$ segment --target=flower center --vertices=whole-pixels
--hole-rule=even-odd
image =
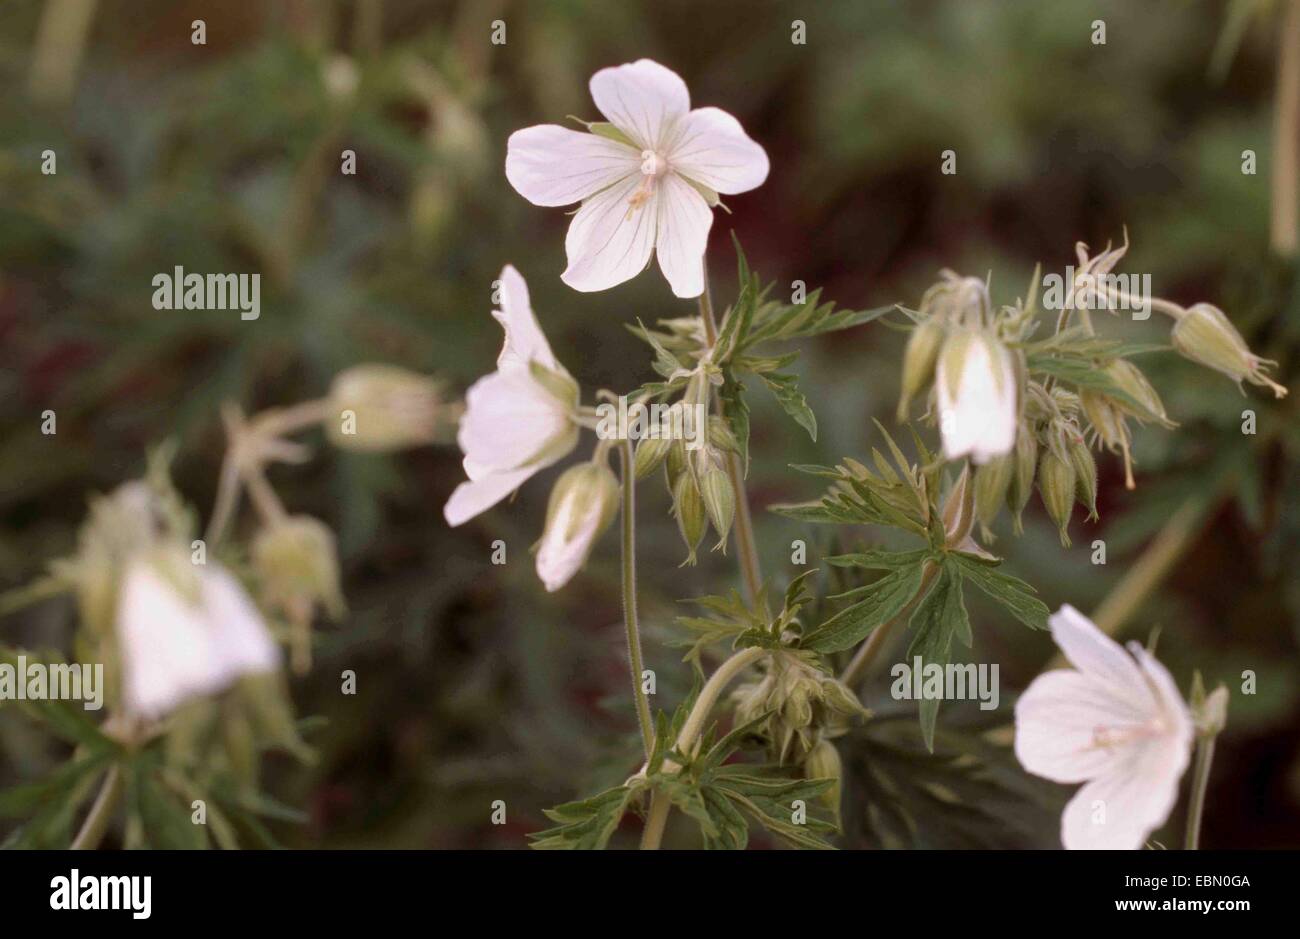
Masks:
[[[1164,722],[1158,719],[1154,719],[1144,724],[1114,726],[1098,725],[1093,728],[1092,748],[1107,750],[1145,738],[1158,736],[1166,732]]]
[[[668,161],[653,150],[644,150],[641,155],[642,161],[640,168],[643,175],[641,183],[628,199],[629,207],[627,217],[631,218],[632,214],[649,200],[653,192],[655,181],[666,174],[669,169]]]

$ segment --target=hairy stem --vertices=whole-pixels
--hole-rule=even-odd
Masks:
[[[726,457],[727,473],[735,496],[736,505],[734,525],[736,534],[738,560],[749,599],[752,603],[758,599],[762,581],[760,565],[754,536],[752,518],[745,485],[744,471],[739,454],[728,451]],[[718,330],[710,295],[706,269],[705,278],[705,288],[699,299],[700,316],[704,326],[706,341],[711,349],[717,341]],[[718,409],[725,419],[722,406],[719,400]]]
[[[1275,253],[1287,258],[1296,254],[1298,236],[1297,201],[1300,196],[1300,0],[1288,0],[1283,11],[1280,29],[1274,110],[1271,215],[1271,245]]]
[[[766,650],[750,646],[735,653],[718,667],[703,686],[675,742],[675,749],[683,753],[688,753],[702,732],[704,723],[716,702],[729,683],[744,670],[766,654]],[[642,849],[653,850],[659,847],[671,805],[668,799],[654,792],[643,832],[641,845]],[[672,760],[664,760],[664,771],[671,771],[679,767]]]
[[[118,803],[123,793],[124,786],[120,770],[117,764],[113,764],[109,769],[99,792],[77,835],[70,846],[74,850],[93,850],[98,846],[107,832]]]
[[[643,663],[638,621],[635,561],[635,479],[632,441],[626,437],[621,441],[620,456],[622,483],[621,553],[623,610],[635,707],[647,761],[652,751],[654,743],[651,714],[647,697],[643,688]]]
[[[1205,734],[1199,738],[1196,753],[1185,840],[1185,847],[1189,850],[1197,850],[1199,846],[1200,831],[1210,771],[1215,747],[1216,734]]]

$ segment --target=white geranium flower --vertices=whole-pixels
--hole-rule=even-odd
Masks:
[[[508,140],[506,177],[519,193],[538,206],[563,206],[582,201],[565,238],[568,266],[561,278],[578,291],[601,291],[631,279],[648,265],[653,250],[676,297],[691,298],[704,293],[703,258],[718,193],[737,194],[753,189],[765,182],[770,166],[764,149],[748,137],[735,117],[715,107],[691,109],[688,88],[678,75],[651,59],[599,70],[590,81],[591,96],[609,124],[589,125],[593,132],[585,133],[554,125],[538,125],[515,132]]]
[[[1014,444],[1018,418],[1017,381],[1011,356],[1007,349],[992,336],[981,330],[959,328],[947,339],[939,356],[936,372],[936,391],[944,453],[946,459],[955,459],[970,455],[974,463],[983,464],[993,458],[1010,452]]]
[[[507,264],[500,277],[501,309],[492,311],[505,330],[505,339],[495,372],[478,380],[466,393],[466,409],[459,426],[458,442],[465,456],[463,464],[469,479],[456,488],[443,510],[447,522],[454,527],[483,512],[513,492],[529,477],[567,455],[577,443],[579,429],[571,418],[579,396],[579,387],[555,358],[531,308],[526,282],[517,270]]]
[[[183,551],[136,559],[128,566],[120,594],[117,619],[125,708],[132,714],[156,719],[190,698],[218,692],[243,675],[273,671],[280,667],[280,651],[268,632],[263,617],[238,581],[219,564],[191,565]]]
[[[553,592],[564,586],[585,563],[597,538],[603,533],[617,513],[619,501],[619,483],[606,464],[589,462],[569,468],[557,481],[551,495],[546,525],[537,549],[536,570],[548,592]]]
[[[1015,753],[1027,771],[1060,783],[1086,783],[1067,805],[1062,818],[1061,835],[1065,848],[1138,849],[1167,818],[1176,802],[1179,782],[1188,764],[1194,733],[1193,719],[1168,671],[1138,643],[1129,643],[1130,655],[1074,608],[1066,604],[1049,619],[1053,638],[1077,670],[1055,670],[1037,677],[1017,702],[1015,710]]]

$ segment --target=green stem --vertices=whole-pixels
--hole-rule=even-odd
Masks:
[[[622,598],[634,700],[646,757],[650,757],[654,743],[652,719],[647,696],[643,687],[643,660],[639,633],[635,563],[635,485],[634,458],[631,440],[624,437],[620,449],[620,457],[622,480],[622,518],[621,522],[622,544]]]
[[[1197,850],[1199,846],[1200,831],[1210,771],[1215,747],[1216,734],[1205,734],[1198,739],[1189,808],[1185,844],[1187,850]]]
[[[757,602],[762,582],[760,564],[754,535],[752,518],[747,496],[744,471],[739,454],[729,451],[726,457],[727,473],[736,498],[736,507],[734,524],[737,544],[737,553],[742,575],[750,601]],[[706,340],[711,350],[717,342],[718,330],[711,301],[706,268],[705,277],[705,288],[699,299],[700,316],[704,326]],[[725,413],[719,400],[719,411],[725,419]]]
[[[750,647],[738,651],[720,665],[705,683],[676,739],[674,749],[682,753],[689,753],[703,729],[704,722],[726,686],[741,672],[766,654],[766,650],[756,647]],[[641,846],[645,851],[659,848],[671,803],[657,792],[652,794],[650,810],[643,831]],[[678,768],[678,764],[670,760],[664,760],[664,772],[670,772]]]
[[[93,850],[99,845],[108,830],[115,810],[123,792],[123,781],[118,765],[114,764],[109,769],[99,792],[77,835],[70,846],[74,850]]]

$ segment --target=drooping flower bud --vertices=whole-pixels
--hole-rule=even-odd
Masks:
[[[666,436],[650,436],[642,438],[637,444],[634,461],[634,477],[641,480],[653,472],[662,464],[672,448],[674,441]]]
[[[834,784],[825,791],[821,797],[822,801],[832,812],[835,818],[839,820],[842,783],[842,762],[835,746],[823,736],[809,752],[804,762],[803,770],[806,777],[810,779],[834,779]]]
[[[1022,421],[1017,433],[1015,446],[1012,454],[1014,462],[1010,484],[1007,490],[1007,503],[1013,514],[1013,531],[1019,535],[1022,531],[1022,513],[1032,493],[1038,461],[1038,440],[1033,430],[1027,423]]]
[[[701,498],[712,526],[719,537],[717,548],[724,550],[734,517],[735,505],[735,494],[729,478],[725,471],[715,466],[711,466],[701,475],[700,488]]]
[[[619,505],[619,482],[607,465],[604,461],[582,463],[568,469],[557,480],[550,497],[545,528],[537,549],[536,570],[548,592],[553,592],[564,586],[585,563],[595,542],[613,520]]]
[[[1175,324],[1172,331],[1172,342],[1179,353],[1191,360],[1222,373],[1239,383],[1243,380],[1272,389],[1277,398],[1283,398],[1288,390],[1265,376],[1266,369],[1277,364],[1273,361],[1260,358],[1252,353],[1238,331],[1221,310],[1209,303],[1199,303],[1188,308]]]
[[[269,605],[284,608],[303,601],[310,603],[320,602],[331,617],[338,618],[344,614],[346,607],[340,588],[339,564],[334,534],[323,522],[305,515],[296,515],[271,523],[256,534],[251,549],[253,564],[261,584],[262,594]]]
[[[1177,425],[1167,417],[1164,406],[1157,392],[1141,371],[1127,359],[1116,359],[1107,366],[1105,371],[1118,388],[1135,401],[1140,407],[1135,408],[1123,399],[1115,399],[1114,404],[1119,410],[1132,416],[1141,422],[1154,420],[1168,429]]]
[[[687,472],[687,454],[684,441],[676,438],[669,449],[665,463],[665,472],[670,494],[675,493],[677,483],[681,476]]]
[[[1098,517],[1096,509],[1097,481],[1097,470],[1095,460],[1081,435],[1076,435],[1069,440],[1068,453],[1075,472],[1077,492],[1079,502],[1089,509],[1089,519],[1095,521]]]
[[[974,494],[976,514],[982,525],[989,528],[1003,505],[1015,473],[1015,458],[1012,453],[994,458],[976,469],[974,480]]]
[[[359,451],[387,451],[426,444],[437,439],[440,426],[450,417],[447,406],[442,400],[439,384],[429,377],[395,366],[379,364],[363,364],[342,371],[334,378],[329,397],[331,417],[324,423],[330,440],[339,447]]]
[[[692,565],[696,564],[696,550],[703,537],[708,520],[701,493],[690,472],[683,471],[679,474],[673,489],[673,510],[682,538],[688,550],[688,557],[684,563]]]
[[[708,418],[708,443],[721,450],[729,452],[739,452],[739,444],[727,421],[719,416],[713,415]]]
[[[938,319],[932,317],[917,325],[910,336],[905,348],[902,367],[901,386],[897,412],[899,421],[906,420],[910,403],[932,380],[939,351],[946,334],[944,327]]]
[[[1008,350],[991,334],[981,330],[959,329],[948,336],[938,357],[936,380],[936,392],[944,454],[947,459],[957,459],[969,455],[975,464],[983,464],[994,457],[1010,452],[1014,445],[1018,414],[1018,393],[1014,364]]]
[[[1069,546],[1068,526],[1075,497],[1077,481],[1075,468],[1068,459],[1064,459],[1049,447],[1043,452],[1038,469],[1038,485],[1043,502],[1050,516],[1057,525],[1062,545]]]

